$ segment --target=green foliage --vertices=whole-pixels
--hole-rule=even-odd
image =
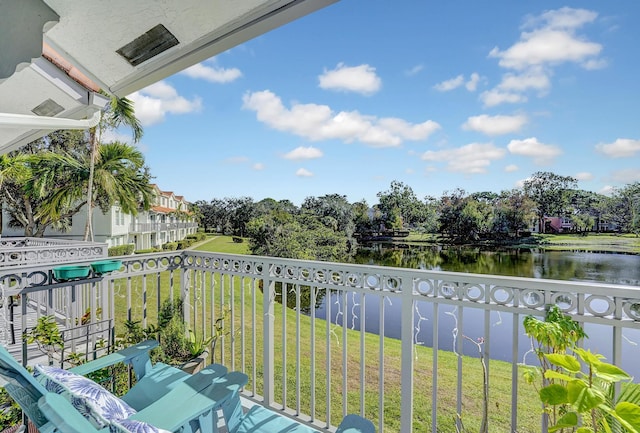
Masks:
[[[147,249],[142,249],[136,250],[135,249],[134,254],[145,254],[159,252],[163,250],[156,248],[149,248]]]
[[[168,242],[162,245],[162,249],[165,251],[174,251],[176,250],[178,246],[177,242]]]
[[[9,427],[21,424],[22,420],[22,411],[19,405],[12,399],[4,388],[0,388],[0,429],[3,431]]]
[[[46,315],[38,318],[36,326],[35,326],[23,334],[24,340],[29,344],[36,343],[39,350],[48,356],[49,365],[53,364],[54,355],[58,353],[64,346],[64,342],[54,316]]]
[[[563,216],[569,204],[571,193],[577,186],[577,180],[569,176],[562,176],[549,172],[536,172],[528,179],[524,181],[523,186],[524,193],[532,200],[536,203],[536,213],[544,234],[544,217],[549,216]]]
[[[193,244],[193,240],[191,239],[185,239],[187,238],[180,240],[177,243],[177,248],[178,250],[185,249],[189,247]]]
[[[130,255],[134,253],[135,248],[135,244],[124,244],[126,245],[122,245],[111,247],[108,250],[108,256],[111,257],[117,256]]]
[[[603,361],[603,356],[577,346],[582,339],[587,337],[579,323],[562,313],[556,305],[549,307],[544,322],[532,316],[527,316],[524,321],[525,332],[532,338],[535,350],[541,365],[540,371],[543,384],[538,391],[540,399],[543,404],[545,416],[549,419],[550,425],[549,432],[566,432],[595,433],[599,431],[640,433],[640,384],[629,383],[632,378],[621,368]],[[525,377],[526,381],[535,385],[536,372],[529,370]],[[615,385],[623,381],[623,391],[615,400]]]

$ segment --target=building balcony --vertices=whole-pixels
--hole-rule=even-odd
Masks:
[[[538,365],[530,340],[524,334],[522,322],[527,315],[544,316],[546,305],[555,304],[583,325],[589,339],[584,343],[614,363],[638,377],[640,330],[640,291],[639,287],[432,271],[186,251],[179,251],[121,257],[123,268],[110,274],[71,282],[55,282],[52,271],[55,264],[24,265],[19,269],[0,269],[4,300],[11,296],[19,300],[15,316],[3,315],[6,343],[11,329],[17,342],[21,342],[20,330],[28,329],[33,318],[43,314],[54,314],[62,328],[72,328],[89,311],[101,311],[101,317],[90,313],[89,320],[108,334],[121,333],[124,320],[140,321],[142,327],[153,325],[164,300],[180,296],[183,301],[185,322],[200,335],[212,335],[216,319],[223,317],[225,333],[215,350],[214,360],[250,376],[242,397],[321,428],[337,424],[346,413],[359,413],[375,422],[378,432],[455,431],[456,423],[474,431],[481,415],[483,375],[480,353],[487,367],[489,431],[533,432],[546,431],[540,420],[540,405],[535,388],[523,380],[525,364]],[[11,347],[16,358],[30,364],[37,355],[33,347],[18,343]]]
[[[168,231],[182,229],[197,228],[198,224],[194,222],[181,222],[167,223],[152,222],[148,223],[132,223],[130,226],[130,233],[155,233],[164,231]]]
[[[96,259],[107,256],[107,246],[103,243],[96,243],[59,239],[51,239],[28,237],[9,237],[7,238],[0,238],[0,267],[27,265],[60,263]]]

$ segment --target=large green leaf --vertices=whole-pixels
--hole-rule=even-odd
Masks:
[[[640,406],[632,403],[626,402],[621,402],[616,405],[615,411],[619,418],[625,421],[635,430],[631,430],[637,433],[640,429]]]
[[[542,402],[548,405],[556,405],[565,403],[569,403],[567,388],[561,385],[557,384],[553,384],[543,388],[539,392],[540,398]]]
[[[592,365],[597,376],[602,379],[611,382],[618,382],[624,380],[628,380],[632,377],[620,368],[614,365],[607,363],[599,362]]]
[[[575,354],[581,358],[584,362],[590,365],[594,365],[594,364],[602,362],[601,360],[605,358],[602,354],[593,353],[589,350],[578,348],[574,348],[573,350]]]
[[[559,366],[565,369],[570,372],[576,373],[580,371],[581,367],[580,363],[574,356],[565,354],[546,354],[545,357],[554,365]]]
[[[578,422],[578,417],[577,413],[573,412],[568,412],[559,419],[556,424],[548,429],[548,432],[551,433],[564,428],[571,428],[577,426]]]
[[[574,377],[568,375],[563,373],[558,372],[554,370],[546,370],[544,376],[548,379],[558,379],[566,381],[570,381],[574,379]]]
[[[587,386],[587,384],[580,380],[573,380],[567,384],[567,394],[569,402],[574,405],[577,411],[581,413],[585,412],[597,407],[605,401],[605,397],[601,393],[594,389]]]
[[[588,427],[581,427],[576,430],[576,433],[594,433],[594,430]]]

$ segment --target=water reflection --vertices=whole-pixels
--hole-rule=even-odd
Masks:
[[[353,263],[408,268],[564,280],[599,282],[640,286],[640,255],[555,251],[532,249],[509,249],[489,250],[480,248],[422,245],[397,245],[378,243],[361,248]],[[480,309],[468,308],[461,310],[452,306],[439,305],[435,319],[433,303],[425,301],[416,303],[414,334],[416,343],[432,347],[434,339],[432,322],[437,319],[439,348],[477,357],[477,348],[462,339],[463,334],[473,339],[483,338],[487,340],[491,358],[508,361],[515,357],[517,362],[537,363],[536,356],[530,355],[531,341],[525,336],[522,324],[523,315],[519,317],[517,350],[513,350],[513,315],[494,311],[486,313]],[[331,321],[339,325],[346,323],[349,328],[358,330],[364,318],[366,332],[379,333],[381,328],[380,303],[384,303],[383,323],[385,336],[400,339],[400,302],[394,304],[390,298],[372,294],[365,295],[353,294],[347,297],[347,304],[342,306],[342,299],[333,291],[328,299],[325,290],[316,289],[316,317],[327,318],[327,302],[331,303]],[[626,328],[623,332],[623,369],[640,378],[640,365],[634,361],[640,354],[640,330]],[[602,325],[586,324],[585,330],[590,337],[584,345],[611,360],[613,336],[610,329]],[[311,290],[306,286],[301,298],[301,310],[306,314],[310,313]],[[537,305],[540,301],[539,294],[532,290],[523,301],[528,305]],[[573,299],[561,294],[556,300],[563,308],[571,304]],[[296,308],[295,296],[286,296],[289,308]],[[629,310],[640,315],[640,304],[634,304]]]
[[[564,280],[602,282],[630,285],[640,285],[640,255],[596,253],[563,251],[548,251],[537,249],[504,248],[491,250],[478,247],[404,244],[374,243],[361,248],[353,261],[355,263],[421,269],[538,278]]]

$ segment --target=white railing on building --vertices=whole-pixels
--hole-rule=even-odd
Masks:
[[[183,229],[191,229],[199,227],[197,223],[189,222],[176,222],[174,223],[132,223],[130,227],[130,232],[134,233],[138,233],[157,232],[174,230]]]
[[[522,319],[527,315],[543,316],[547,304],[556,304],[585,326],[591,344],[611,362],[633,372],[640,355],[640,291],[639,287],[418,270],[184,251],[122,257],[123,269],[107,276],[69,283],[54,282],[50,265],[11,271],[0,269],[0,281],[9,292],[22,296],[22,313],[38,304],[37,311],[68,315],[67,322],[73,324],[84,312],[101,310],[103,320],[119,316],[151,325],[164,300],[180,294],[185,302],[185,321],[201,335],[212,335],[215,319],[223,317],[231,334],[224,336],[215,354],[217,361],[248,374],[251,379],[243,395],[317,426],[335,425],[346,412],[358,412],[377,422],[379,432],[442,431],[451,412],[467,420],[470,415],[465,390],[471,378],[464,374],[468,359],[460,355],[466,352],[463,336],[483,339],[482,350],[489,369],[489,389],[492,413],[499,410],[506,426],[490,420],[490,431],[527,431],[532,427],[522,420],[523,412],[539,414],[539,406],[522,408],[523,396],[534,391],[520,379],[523,360],[535,365],[535,357],[525,358],[529,343],[522,330]],[[506,361],[511,383],[510,390],[493,390],[494,370],[504,371]],[[454,390],[454,402],[443,401],[443,388]],[[433,354],[427,359],[421,345],[433,347]],[[397,358],[387,349],[397,344],[401,355]],[[426,375],[424,370],[438,373]]]
[[[50,239],[26,237],[5,237],[0,239],[0,267],[15,266],[29,266],[35,264],[46,264],[55,263],[72,262],[89,259],[96,259],[108,256],[108,248],[106,244],[102,243],[94,243],[59,239]]]

